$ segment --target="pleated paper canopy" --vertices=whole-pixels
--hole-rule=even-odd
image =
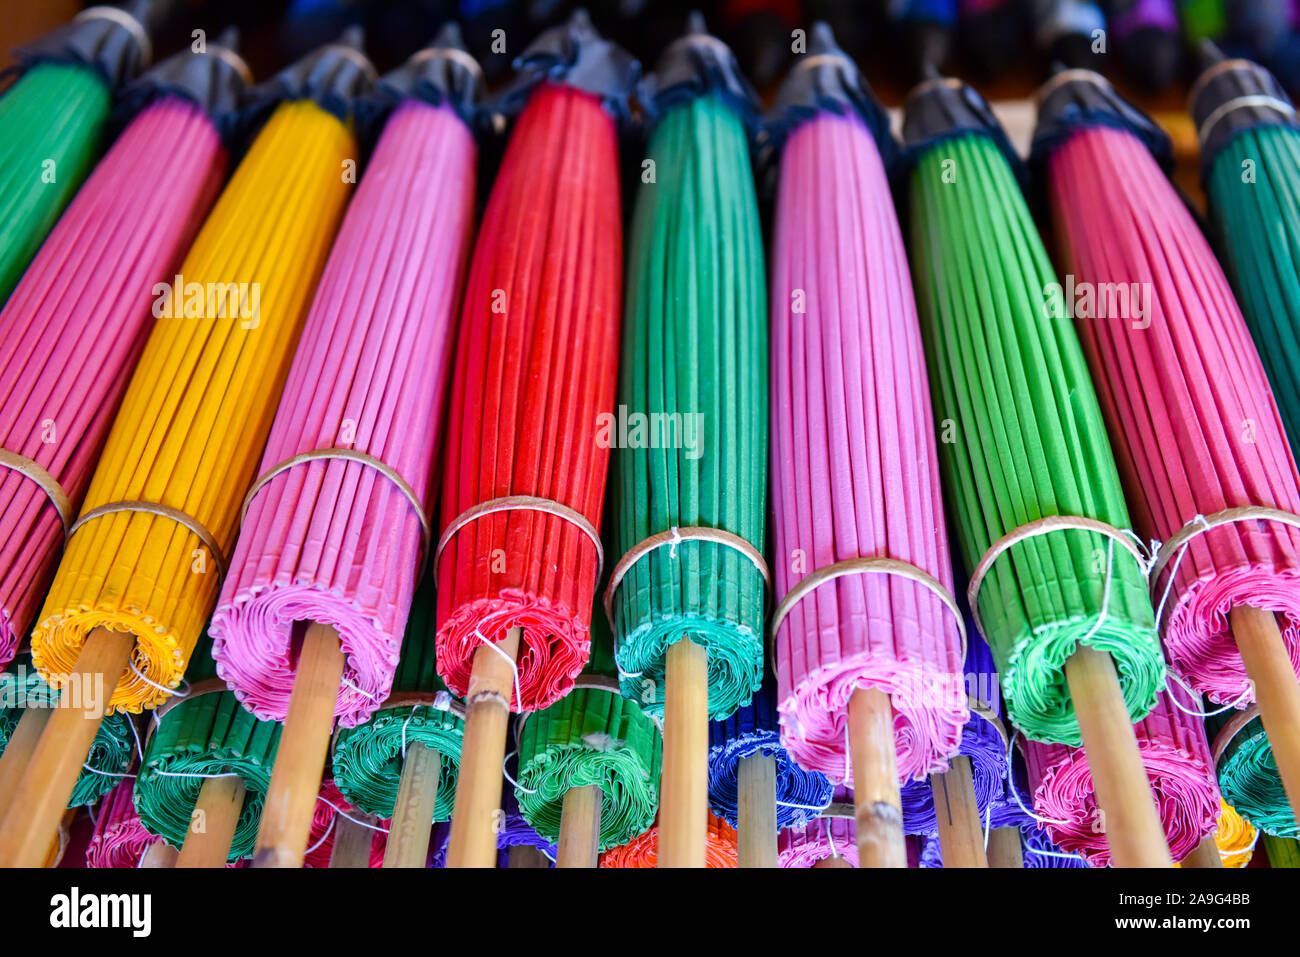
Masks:
[[[1215,63],[1204,72],[1193,90],[1190,109],[1202,133],[1201,167],[1224,264],[1261,357],[1292,446],[1300,444],[1300,123],[1293,105],[1273,75],[1258,65],[1242,59]]]
[[[435,455],[441,439],[454,326],[473,226],[477,149],[459,112],[472,109],[477,87],[471,81],[454,90],[441,85],[455,56],[454,37],[448,32],[380,86],[395,104],[368,162],[323,272],[246,507],[242,526],[212,624],[217,665],[245,706],[264,719],[284,719],[296,669],[294,622],[327,623],[337,631],[345,661],[334,712],[345,728],[363,721],[388,697],[422,558],[431,558],[430,498]]]
[[[178,683],[215,603],[226,556],[233,546],[243,494],[252,482],[310,297],[349,194],[344,165],[356,159],[356,143],[344,122],[308,98],[280,104],[252,144],[158,304],[160,313],[115,419],[32,638],[33,659],[43,672],[71,673],[86,636],[98,626],[133,634],[132,670],[114,688],[109,707],[136,712],[163,702]],[[338,87],[302,87],[298,93],[323,100],[352,95],[367,81],[353,51],[333,45],[310,58],[317,65],[339,58],[350,66],[329,74]],[[266,96],[284,96],[278,84]]]
[[[832,782],[821,772],[803,769],[781,742],[775,695],[775,681],[769,678],[749,703],[724,720],[711,723],[709,729],[709,803],[712,811],[734,828],[739,828],[739,765],[746,758],[762,755],[773,759],[775,770],[776,821],[778,829],[797,826],[815,817],[831,802],[834,789]]]
[[[85,853],[85,866],[89,868],[137,868],[147,849],[162,839],[146,830],[135,810],[133,794],[134,780],[127,778],[113,788],[96,810],[94,829]]]
[[[575,15],[568,25],[544,32],[521,58],[522,80],[499,105],[505,110],[521,106],[477,238],[468,278],[450,401],[442,500],[442,541],[433,558],[438,579],[438,669],[451,691],[464,695],[477,648],[504,639],[513,626],[524,630],[517,657],[518,685],[509,707],[534,711],[557,701],[572,688],[590,653],[589,625],[600,564],[599,530],[609,451],[599,438],[600,419],[614,408],[623,253],[615,111],[622,110],[638,75],[636,63],[597,35],[584,15]]]
[[[1232,711],[1209,718],[1206,723],[1210,737],[1219,784],[1225,800],[1245,819],[1264,832],[1284,837],[1300,837],[1295,815],[1282,784],[1273,751],[1256,707],[1250,706],[1240,711]]]
[[[436,672],[435,650],[434,587],[432,575],[426,575],[418,588],[407,621],[401,656],[388,698],[369,720],[353,727],[340,729],[334,740],[332,763],[335,783],[348,801],[367,813],[386,820],[393,815],[407,746],[418,743],[440,754],[440,766],[433,821],[449,821],[453,810],[464,729],[464,704],[451,696]]]
[[[157,30],[169,4],[160,0],[137,0],[121,7],[95,6],[15,53],[23,73],[0,99],[0,141],[5,148],[0,160],[0,221],[6,225],[0,236],[0,305],[4,304],[29,261],[95,161],[103,138],[113,93],[147,66],[152,55],[152,34]]]
[[[1130,523],[1118,474],[1078,338],[1069,322],[1044,310],[1044,296],[1057,280],[1015,177],[1009,144],[985,103],[967,86],[934,80],[915,91],[907,104],[904,132],[913,167],[910,180],[913,264],[940,440],[938,446],[965,565],[975,575],[984,570],[974,610],[997,663],[1007,717],[1030,738],[1078,745],[1082,741],[1062,667],[1081,643],[1112,655],[1130,718],[1137,721],[1151,710],[1165,676],[1140,554],[1125,532]],[[1055,515],[1061,527],[1049,533],[1004,540],[1004,536]],[[983,570],[980,564],[999,540],[1010,545]]]
[[[218,133],[232,122],[244,80],[237,55],[212,43],[202,55],[187,51],[154,67],[125,90],[119,121],[130,121],[61,218],[0,313],[0,467],[0,656],[7,661],[34,618],[59,558],[66,531],[80,505],[127,382],[153,322],[158,285],[173,282],[175,269],[214,199],[227,170],[227,152]]]
[[[605,851],[600,857],[599,866],[603,868],[656,868],[658,863],[657,853],[658,827],[656,826],[626,844]],[[710,815],[706,835],[705,866],[709,868],[736,868],[738,864],[737,834],[726,822]]]
[[[852,790],[842,785],[836,785],[830,811],[805,822],[798,822],[778,832],[778,860],[782,868],[810,868],[826,858],[840,857],[856,868],[859,864]]]
[[[647,830],[654,822],[659,802],[659,785],[663,746],[660,730],[637,702],[620,694],[611,633],[597,611],[593,619],[591,660],[572,691],[558,702],[538,712],[517,718],[515,727],[518,755],[518,772],[515,793],[521,813],[544,839],[558,843],[565,794],[572,788],[594,785],[601,789],[599,851],[621,845]]]
[[[1101,76],[1082,72],[1055,83],[1040,104],[1036,147],[1045,164],[1061,258],[1076,283],[1075,301],[1061,303],[1074,319],[1094,374],[1140,536],[1164,542],[1151,582],[1170,664],[1196,689],[1221,704],[1253,700],[1253,690],[1228,623],[1228,610],[1242,604],[1277,613],[1293,671],[1300,674],[1300,526],[1300,485],[1300,478],[1263,366],[1225,276],[1193,216],[1149,150],[1167,148],[1162,132],[1116,96]],[[1128,291],[1128,297],[1107,292],[1088,308],[1089,290]],[[1270,509],[1267,514],[1241,514],[1243,508]]]
[[[772,298],[772,446],[776,597],[775,663],[784,744],[802,765],[842,779],[850,775],[845,747],[848,702],[858,688],[876,688],[891,695],[898,770],[904,781],[941,769],[958,748],[968,710],[961,684],[962,626],[950,607],[952,583],[929,393],[911,280],[881,151],[893,152],[886,118],[859,74],[822,25],[815,30],[807,64],[797,65],[778,98],[774,122],[784,131],[776,214]]]
[[[753,112],[750,93],[729,50],[693,19],[692,28],[665,51],[643,94],[656,114],[646,154],[654,175],[639,185],[629,240],[627,289],[617,417],[605,431],[618,448],[613,523],[618,560],[604,598],[616,635],[616,653],[626,695],[640,697],[648,710],[663,712],[666,650],[684,637],[705,649],[708,657],[708,707],[711,718],[723,718],[748,701],[762,683],[765,568],[763,558],[768,444],[764,256],[746,125]],[[657,690],[650,700],[641,692],[651,681]]]
[[[185,676],[190,690],[185,698],[175,699],[156,711],[149,727],[144,757],[135,788],[135,803],[145,827],[178,848],[183,846],[204,781],[209,777],[234,773],[242,780],[245,792],[229,853],[230,862],[251,856],[280,736],[280,724],[259,720],[243,708],[217,675],[206,638],[196,651]]]
[[[1202,721],[1187,711],[1197,711],[1197,701],[1173,684],[1158,696],[1157,705],[1136,728],[1139,750],[1154,796],[1173,860],[1185,858],[1217,824],[1221,798]],[[1106,866],[1111,859],[1089,768],[1082,749],[1030,741],[1024,746],[1034,810],[1048,821],[1048,833],[1062,849],[1079,853],[1095,866]]]
[[[123,714],[114,714],[105,719],[97,731],[68,801],[69,808],[91,805],[128,778],[138,755],[139,739],[130,717]],[[58,700],[58,693],[47,685],[25,655],[20,655],[0,677],[0,699],[6,706],[0,708],[0,755],[4,751],[26,707],[52,708]]]

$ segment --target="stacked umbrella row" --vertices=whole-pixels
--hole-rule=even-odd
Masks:
[[[85,16],[44,43],[0,107],[23,157],[49,154],[81,188],[24,194],[0,250],[0,657],[13,660],[0,717],[0,864],[36,866],[59,856],[59,828],[78,807],[100,802],[89,857],[102,866],[495,866],[504,852],[511,866],[1059,866],[1237,862],[1259,836],[1295,837],[1288,796],[1300,794],[1300,479],[1286,434],[1296,413],[1288,375],[1300,318],[1300,129],[1276,82],[1242,60],[1212,65],[1195,92],[1211,200],[1243,305],[1160,168],[1165,138],[1098,75],[1071,70],[1043,88],[1032,168],[1046,193],[1067,283],[1061,284],[1021,190],[1030,175],[973,89],[938,78],[912,92],[899,145],[857,68],[820,24],[764,120],[731,52],[694,19],[648,78],[579,14],[526,49],[516,82],[489,105],[454,27],[383,79],[347,36],[251,90],[230,38],[161,63],[117,92],[124,128],[94,165],[112,90],[140,70],[148,3],[109,16]],[[490,117],[510,138],[475,237],[477,138]],[[645,140],[623,278],[620,140]],[[769,287],[756,174],[770,167],[775,190]],[[907,202],[907,245],[890,180]],[[61,123],[32,127],[57,102]],[[247,145],[226,183],[230,149]]]

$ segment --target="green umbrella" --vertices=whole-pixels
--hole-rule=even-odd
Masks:
[[[611,635],[601,613],[593,615],[591,659],[572,692],[557,703],[541,711],[517,718],[519,769],[515,792],[522,815],[542,836],[560,846],[559,866],[568,866],[567,849],[572,848],[576,866],[595,866],[596,853],[625,843],[653,826],[658,804],[662,741],[659,729],[636,702],[619,694]],[[578,807],[591,809],[584,815],[572,809]]]
[[[386,851],[386,866],[424,866],[432,823],[451,819],[464,729],[464,705],[450,695],[435,669],[435,583],[433,575],[425,575],[418,587],[408,621],[388,702],[365,723],[338,731],[333,749],[333,774],[340,791],[356,807],[383,820],[394,819],[391,832],[396,834],[408,819],[413,832],[413,849],[406,864],[388,863],[389,854],[398,854],[402,841],[390,839]],[[422,836],[424,852],[419,851]]]
[[[1282,838],[1265,834],[1262,838],[1271,866],[1275,868],[1300,868],[1300,843],[1293,839]]]
[[[1087,746],[1094,775],[1122,783],[1109,792],[1108,831],[1113,849],[1117,834],[1139,835],[1156,860],[1168,861],[1159,822],[1131,726],[1150,711],[1166,678],[1140,551],[1126,534],[1129,518],[1116,466],[1080,344],[1060,301],[1061,289],[1018,185],[1006,140],[983,99],[963,85],[935,79],[911,94],[903,133],[914,167],[910,181],[913,261],[944,475],[960,549],[972,574],[973,608],[998,665],[1007,715],[1032,740]]]
[[[650,100],[659,113],[642,174],[630,240],[618,415],[605,434],[619,448],[612,517],[618,562],[605,598],[613,623],[623,690],[653,713],[667,711],[664,767],[663,860],[677,865],[677,822],[691,831],[681,839],[696,861],[703,855],[707,804],[707,718],[725,718],[752,697],[762,683],[765,574],[761,556],[765,530],[768,435],[767,332],[764,256],[745,122],[752,101],[730,51],[694,22],[692,31],[668,48],[658,66]]]
[[[213,866],[251,856],[280,736],[279,723],[260,720],[244,709],[218,676],[210,654],[210,639],[204,634],[185,674],[190,693],[156,709],[135,788],[135,805],[145,828],[181,850],[180,866]],[[217,822],[228,822],[224,829]]]
[[[1300,835],[1295,816],[1283,787],[1274,755],[1257,707],[1253,705],[1245,709],[1212,715],[1205,724],[1211,738],[1216,770],[1223,797],[1244,818],[1261,831],[1277,836],[1294,838]]]
[[[1222,257],[1263,362],[1292,446],[1300,445],[1300,124],[1281,85],[1262,67],[1241,59],[1211,65],[1194,88],[1191,109],[1203,136],[1202,163],[1211,216],[1217,230]]]
[[[114,90],[147,66],[151,51],[150,33],[156,29],[163,5],[149,0],[136,0],[123,8],[95,7],[15,53],[24,72],[0,99],[0,223],[0,306],[5,302],[44,238],[96,160],[107,123]]]

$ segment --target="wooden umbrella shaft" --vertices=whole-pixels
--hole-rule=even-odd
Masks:
[[[104,717],[103,711],[91,714],[76,706],[66,706],[61,696],[60,705],[53,710],[0,825],[0,867],[41,867],[86,757]],[[105,705],[127,667],[135,636],[97,627],[87,636],[69,680],[69,689],[84,688],[96,683],[101,693],[91,696]]]
[[[875,688],[858,688],[851,697],[848,706],[849,743],[854,782],[856,836],[861,867],[905,868],[907,863],[901,811],[901,790],[898,776],[892,720],[892,708],[888,694]]]
[[[4,818],[53,710],[49,707],[27,707],[23,711],[18,723],[14,730],[0,759],[0,822]]]
[[[175,865],[179,868],[220,868],[226,865],[244,802],[246,790],[244,780],[235,774],[204,779],[188,830]]]
[[[1211,869],[1222,869],[1224,865],[1221,852],[1218,847],[1213,834],[1206,835],[1193,851],[1179,863],[1184,868]]]
[[[509,628],[505,639],[493,648],[485,646],[476,650],[466,698],[467,710],[455,804],[447,856],[447,867],[493,868],[496,864],[498,831],[502,823],[501,811],[502,765],[504,760],[510,703],[514,694],[514,668],[523,634],[522,627]]]
[[[569,789],[565,794],[561,810],[561,823],[556,861],[556,868],[597,868],[599,855],[601,808],[603,794],[600,786],[588,785]]]
[[[334,831],[329,868],[340,868],[363,869],[370,867],[371,851],[376,831],[368,825],[372,819],[367,815],[362,818],[359,812],[351,811],[347,814],[337,813],[334,819]]]
[[[1131,721],[1127,711],[1113,661],[1107,653],[1080,646],[1065,664],[1065,673],[1078,722],[1100,812],[1113,864],[1118,867],[1172,867],[1172,860]]]
[[[987,856],[989,868],[1009,868],[1022,869],[1024,864],[1020,830],[1016,826],[991,829]]]
[[[142,868],[171,868],[176,866],[179,859],[179,851],[164,841],[159,840],[148,847],[142,856],[138,866]]]
[[[738,820],[739,830],[738,863],[741,868],[776,868],[778,864],[777,841],[776,774],[775,759],[761,752],[741,759],[738,768]]]
[[[1245,667],[1254,685],[1256,701],[1285,792],[1294,814],[1300,817],[1300,684],[1297,680],[1275,616],[1272,612],[1245,605],[1237,605],[1229,613],[1230,625]]]
[[[658,834],[657,866],[662,868],[683,867],[705,868],[708,818],[707,787],[708,715],[708,662],[706,649],[684,637],[670,646],[666,654],[664,740]]]
[[[931,781],[941,850],[945,867],[970,868],[985,868],[989,866],[984,846],[983,833],[973,783],[973,776],[970,758],[964,754],[952,758],[948,772],[931,775]]]
[[[420,742],[408,742],[388,837],[383,864],[383,868],[424,868],[426,864],[441,769],[441,754]]]
[[[302,644],[290,699],[264,804],[253,863],[254,867],[290,868],[301,867],[309,838],[312,819],[328,749],[338,691],[345,662],[338,633],[333,627],[313,622],[308,625]]]
[[[551,863],[541,850],[529,845],[517,845],[510,848],[508,852],[508,869],[525,868],[550,868]]]

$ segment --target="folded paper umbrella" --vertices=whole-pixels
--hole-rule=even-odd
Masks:
[[[727,718],[710,724],[709,732],[709,805],[713,812],[738,831],[739,867],[782,867],[777,835],[786,828],[798,826],[817,815],[832,802],[834,787],[825,774],[800,767],[781,742],[774,680],[768,677],[751,702]]]
[[[399,662],[388,698],[367,722],[337,731],[333,747],[332,765],[335,782],[346,799],[365,813],[392,821],[385,854],[384,867],[425,867],[433,823],[451,819],[464,730],[464,705],[448,693],[435,668],[435,599],[432,575],[425,575],[419,586],[408,618]]]
[[[949,866],[970,866],[971,858],[992,858],[996,839],[1004,837],[990,824],[994,802],[1002,796],[1007,774],[1008,733],[1001,720],[998,706],[996,666],[989,648],[967,620],[969,638],[963,672],[971,716],[962,731],[958,755],[966,759],[962,770],[954,771],[904,783],[900,792],[904,829],[907,833],[936,834],[945,849],[944,859],[954,862]],[[1013,826],[1005,836],[1019,847],[1019,830]],[[971,806],[975,824],[969,824]]]
[[[1200,132],[1202,173],[1223,262],[1259,352],[1293,448],[1300,445],[1300,124],[1293,106],[1272,74],[1250,61],[1214,59],[1194,85],[1189,106]]]
[[[1051,840],[1046,829],[1032,823],[1022,827],[1022,852],[1025,869],[1051,868],[1076,869],[1089,867],[1088,862],[1079,854],[1066,852]]]
[[[422,558],[431,552],[428,498],[450,363],[452,332],[472,227],[477,147],[461,116],[472,109],[479,82],[475,66],[452,27],[376,88],[391,111],[341,227],[306,321],[256,479],[245,498],[243,523],[211,625],[218,669],[245,706],[262,718],[285,721],[283,759],[276,765],[261,822],[255,866],[299,866],[335,716],[345,728],[366,720],[388,696]]]
[[[141,746],[137,729],[130,716],[118,713],[107,717],[95,735],[67,802],[69,810],[94,804],[121,782],[135,777],[131,773]],[[32,666],[27,654],[19,654],[8,671],[0,675],[0,700],[13,705],[0,708],[0,753],[9,754],[11,749],[21,752],[35,745],[29,735],[39,734],[52,709],[59,700],[59,694],[48,686]],[[7,810],[18,783],[17,777],[5,777],[0,783],[0,814]],[[64,702],[65,706],[94,709],[99,703],[88,697],[84,700]],[[59,828],[59,837],[52,842],[57,846],[66,839],[66,824],[69,817],[65,814]],[[11,754],[7,765],[0,758],[0,768],[17,766]],[[93,694],[93,689],[82,687],[81,691]],[[29,716],[30,712],[38,716],[34,723]]]
[[[1285,837],[1300,837],[1296,816],[1283,788],[1272,747],[1255,704],[1242,709],[1213,714],[1206,722],[1219,783],[1224,799],[1254,826],[1267,833]]]
[[[216,672],[206,636],[193,654],[185,676],[189,692],[183,697],[173,697],[154,711],[135,789],[135,802],[146,828],[180,849],[177,867],[220,867],[251,855],[281,733],[280,724],[260,720],[244,709]]]
[[[613,521],[619,558],[604,593],[625,694],[664,714],[665,743],[660,815],[663,867],[703,866],[707,797],[707,719],[724,717],[748,701],[761,684],[764,590],[768,572],[763,557],[768,432],[764,260],[746,125],[754,115],[751,93],[731,52],[693,17],[687,33],[665,51],[643,96],[658,114],[642,173],[631,232],[618,417],[604,431],[619,446]]]
[[[626,844],[612,848],[601,855],[599,865],[603,868],[655,868],[659,866],[658,850],[660,829],[657,825]],[[736,868],[738,864],[737,834],[724,820],[707,813],[705,831],[703,868]]]
[[[1040,91],[1036,150],[1046,168],[1053,218],[1063,265],[1076,283],[1075,301],[1054,303],[1073,316],[1092,370],[1140,535],[1163,543],[1151,572],[1151,587],[1171,669],[1212,701],[1237,705],[1255,699],[1293,808],[1300,807],[1300,516],[1300,478],[1263,366],[1222,270],[1192,215],[1149,150],[1168,155],[1165,134],[1121,99],[1097,73],[1060,74]],[[1086,292],[1107,291],[1089,306]]]
[[[325,48],[257,92],[261,100],[283,99],[252,144],[178,271],[175,287],[159,297],[160,314],[132,376],[32,637],[33,660],[43,672],[110,687],[109,709],[137,712],[165,701],[179,682],[211,611],[239,519],[240,500],[252,480],[303,317],[350,190],[348,170],[356,155],[356,145],[344,122],[312,99],[344,109],[369,68],[353,47],[336,45]],[[0,831],[0,861],[15,866],[35,860],[99,723],[72,709],[55,708]]]
[[[596,867],[599,852],[627,842],[653,825],[659,804],[659,789],[663,744],[660,730],[634,699],[623,697],[620,690],[610,630],[595,612],[591,629],[591,658],[572,691],[560,701],[535,713],[518,715],[515,725],[518,759],[515,793],[522,815],[545,838],[557,843],[556,867]]]
[[[1196,699],[1173,684],[1159,695],[1156,706],[1135,728],[1141,760],[1156,797],[1162,830],[1174,860],[1184,860],[1215,829],[1219,813],[1220,794],[1202,721],[1196,715]],[[1105,866],[1113,861],[1114,849],[1106,844],[1110,831],[1107,810],[1098,804],[1093,773],[1080,748],[1028,741],[1024,750],[1034,808],[1045,822],[1054,842],[1066,850],[1080,853],[1094,866]]]
[[[58,223],[0,313],[0,503],[0,661],[7,661],[32,623],[93,470],[129,376],[151,326],[158,282],[167,283],[224,178],[227,159],[220,132],[230,131],[247,70],[230,47],[232,34],[199,53],[186,52],[160,63],[124,91],[118,119],[130,121]],[[24,714],[20,745],[0,765],[0,794],[11,794],[50,713],[48,709],[31,709]],[[0,814],[8,803],[0,796]]]
[[[1295,839],[1282,838],[1266,834],[1261,838],[1271,866],[1275,868],[1300,868],[1300,842]]]
[[[855,827],[855,814],[852,791],[843,785],[834,787],[832,802],[817,816],[811,819],[797,821],[781,831],[778,837],[778,858],[781,868],[841,868],[858,867],[860,862]]]
[[[87,8],[71,21],[16,52],[22,74],[0,99],[0,219],[6,225],[0,236],[0,305],[4,304],[30,260],[96,160],[108,121],[113,94],[148,65],[152,55],[152,36],[165,21],[170,0],[135,0],[120,7],[103,5]],[[168,157],[173,165],[195,159],[188,154],[196,147],[175,140],[177,155]],[[128,190],[119,198],[123,203],[140,200]],[[115,377],[107,374],[102,388],[112,388]],[[202,163],[194,175],[203,176]]]
[[[134,779],[128,778],[118,783],[105,797],[96,810],[94,830],[86,850],[85,866],[89,868],[134,868],[138,866],[148,850],[156,844],[163,843],[163,839],[148,831],[142,823],[134,804]]]
[[[545,31],[520,59],[521,78],[503,103],[511,111],[523,100],[479,233],[467,285],[448,419],[447,457],[454,464],[443,477],[442,532],[433,560],[438,582],[437,668],[450,689],[467,700],[468,713],[448,860],[449,866],[493,867],[496,857],[493,817],[499,808],[508,710],[531,711],[553,704],[571,689],[589,656],[589,623],[602,561],[599,532],[609,448],[598,436],[599,420],[614,406],[621,279],[621,218],[615,111],[623,111],[638,74],[636,63],[597,35],[581,11],[565,26]]]
[[[905,866],[899,782],[947,770],[969,715],[962,679],[964,626],[954,601],[928,389],[908,266],[881,153],[894,150],[883,111],[824,26],[817,26],[807,59],[797,63],[776,104],[777,128],[788,127],[782,147],[772,288],[772,454],[777,607],[771,619],[783,743],[801,765],[852,783],[858,810],[856,833],[862,866]],[[978,832],[977,819],[967,814],[967,833]]]
[[[1056,279],[1016,180],[1013,153],[984,101],[966,85],[935,79],[914,90],[906,107],[904,133],[915,167],[910,178],[913,261],[940,441],[939,448],[964,561],[973,570],[967,598],[998,665],[1007,719],[1032,739],[1084,745],[1098,780],[1112,850],[1121,866],[1170,866],[1170,861],[1131,725],[1150,710],[1166,678],[1145,583],[1145,555],[1127,532],[1128,511],[1081,349],[1071,324],[1044,311],[1044,294]]]

